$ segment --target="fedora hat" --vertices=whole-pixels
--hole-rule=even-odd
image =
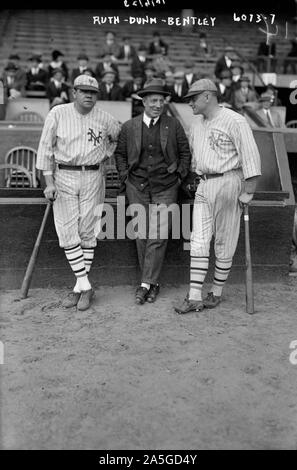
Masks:
[[[161,79],[156,78],[151,80],[151,81],[144,85],[143,89],[138,92],[137,94],[141,97],[145,96],[149,94],[160,94],[166,96],[170,96],[170,93],[166,91],[165,90],[162,79]]]

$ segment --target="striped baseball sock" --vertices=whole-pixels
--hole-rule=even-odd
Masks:
[[[215,266],[214,281],[213,279],[212,291],[215,296],[221,296],[224,285],[228,277],[232,264],[232,259],[233,258],[229,259],[220,260],[216,258]]]
[[[190,267],[190,284],[189,299],[194,300],[202,300],[202,288],[209,264],[209,257],[203,257],[191,256]]]
[[[71,248],[64,249],[66,257],[69,263],[72,270],[76,276],[77,280],[76,284],[74,288],[74,292],[80,292],[84,290],[88,290],[92,288],[89,282],[85,265],[83,251],[80,245],[77,245]]]
[[[94,248],[82,248],[84,257],[84,261],[87,274],[88,273],[90,272],[91,267],[94,257]]]

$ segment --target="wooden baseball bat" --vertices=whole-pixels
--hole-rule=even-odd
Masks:
[[[46,223],[51,207],[52,203],[50,201],[46,207],[42,221],[34,247],[28,264],[21,288],[21,298],[23,299],[27,298],[27,296],[29,289],[33,272],[38,254],[41,241]]]
[[[246,271],[246,310],[248,314],[254,314],[254,304],[253,285],[252,268],[251,253],[250,246],[249,223],[249,215],[248,204],[244,204],[243,207],[244,220],[245,234],[245,249]]]

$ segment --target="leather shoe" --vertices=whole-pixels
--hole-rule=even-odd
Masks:
[[[184,314],[188,313],[192,311],[202,311],[204,308],[203,302],[199,300],[198,301],[194,300],[190,300],[188,295],[187,295],[183,303],[180,307],[175,307],[175,311],[179,314]]]
[[[139,286],[136,291],[136,294],[135,299],[137,304],[143,304],[147,299],[147,298],[149,291],[146,287]]]
[[[93,289],[89,289],[89,290],[81,292],[80,298],[77,305],[77,309],[81,311],[87,310],[90,306],[91,301],[94,296],[95,293]]]
[[[149,290],[147,298],[147,302],[151,303],[155,302],[156,299],[158,294],[159,294],[160,288],[159,284],[155,284],[151,285]]]
[[[67,296],[62,302],[62,307],[67,308],[71,308],[77,306],[78,302],[79,302],[80,296],[82,294],[75,292],[70,292]]]

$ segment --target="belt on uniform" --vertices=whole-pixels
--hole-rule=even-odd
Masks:
[[[198,176],[205,181],[208,179],[214,178],[216,177],[220,177],[224,175],[224,173],[211,173],[207,174],[203,174],[201,175],[199,174]]]
[[[100,166],[99,164],[89,165],[77,165],[75,166],[63,164],[58,164],[58,168],[64,170],[72,170],[83,171],[94,170],[98,170]]]

